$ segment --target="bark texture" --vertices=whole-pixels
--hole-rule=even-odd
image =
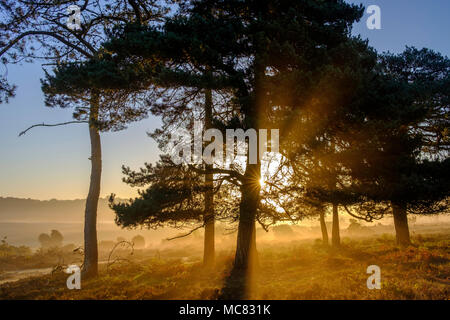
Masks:
[[[98,127],[99,105],[99,98],[98,94],[93,93],[91,97],[90,113],[89,128],[91,148],[91,155],[90,159],[91,163],[91,170],[89,191],[86,202],[85,213],[84,236],[84,253],[83,276],[88,277],[96,276],[98,272],[98,257],[97,234],[97,211],[100,192],[102,165],[101,144],[100,135]]]
[[[396,238],[397,244],[403,246],[407,246],[411,244],[407,215],[406,206],[402,204],[396,204],[392,203],[395,230],[396,232]]]
[[[325,214],[324,209],[320,209],[320,215],[319,217],[322,234],[323,244],[327,246],[328,246],[329,242],[327,228],[325,221]]]
[[[241,188],[240,218],[239,220],[237,244],[234,269],[243,271],[256,267],[257,263],[256,238],[256,229],[255,220],[260,198],[260,186],[259,182],[260,178],[260,164],[248,164],[245,176],[245,181]]]
[[[335,247],[339,247],[340,245],[340,233],[339,220],[339,216],[338,205],[334,203],[333,206],[333,214],[332,233],[332,245]]]
[[[213,174],[206,174],[205,179],[207,190],[205,193],[205,208],[204,223],[205,227],[204,240],[204,253],[203,260],[204,266],[208,268],[214,266],[215,260],[215,223],[214,200],[214,195],[213,191],[214,185],[213,178]],[[205,129],[209,129],[212,128],[213,117],[212,114],[213,105],[212,96],[212,90],[206,90],[205,95]],[[214,167],[211,165],[206,165],[206,170],[211,169]]]

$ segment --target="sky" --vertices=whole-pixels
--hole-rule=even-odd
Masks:
[[[44,200],[53,199],[82,199],[86,197],[89,187],[90,165],[90,147],[88,129],[86,125],[79,124],[52,128],[35,128],[24,136],[18,138],[18,133],[30,126],[39,123],[56,123],[70,121],[72,116],[72,109],[47,108],[44,104],[44,98],[40,88],[40,80],[43,76],[42,66],[38,63],[8,66],[8,74],[10,82],[18,86],[16,97],[10,100],[10,104],[0,104],[0,197],[14,197]],[[360,22],[355,24],[353,33],[369,40],[369,44],[381,52],[388,51],[398,53],[404,50],[405,46],[428,47],[450,57],[450,0],[347,0],[353,3],[361,3],[366,6],[377,5],[381,8],[381,30],[369,30],[365,24],[370,15],[366,13]],[[101,192],[102,198],[115,192],[119,197],[126,198],[136,195],[136,191],[122,182],[121,166],[124,164],[136,170],[145,162],[156,162],[159,153],[156,143],[145,133],[152,131],[160,125],[159,119],[153,117],[149,118],[131,125],[125,131],[102,134],[103,161],[103,170]]]

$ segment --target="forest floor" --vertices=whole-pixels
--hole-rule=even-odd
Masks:
[[[394,243],[394,238],[388,235],[358,240],[344,238],[340,249],[333,249],[322,246],[319,241],[295,241],[273,244],[259,245],[259,266],[252,293],[248,298],[255,299],[290,299],[294,300],[323,299],[348,299],[352,300],[381,299],[435,299],[448,300],[450,296],[450,237],[447,233],[434,235],[418,236],[413,237],[413,245],[407,248],[399,248]],[[190,262],[185,259],[140,256],[139,260],[129,260],[116,263],[109,267],[101,264],[99,278],[82,280],[80,290],[68,290],[66,286],[67,274],[61,272],[50,275],[38,276],[0,285],[0,299],[216,299],[220,296],[232,265],[232,255],[230,251],[218,252],[216,267],[214,271],[207,272],[203,269],[199,260],[194,259]],[[381,290],[368,290],[367,285],[367,268],[370,264],[381,267]]]

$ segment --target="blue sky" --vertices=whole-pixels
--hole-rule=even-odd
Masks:
[[[9,196],[38,199],[66,199],[85,198],[89,184],[90,163],[88,159],[90,150],[88,131],[86,125],[76,125],[54,128],[36,128],[24,136],[19,138],[18,133],[29,126],[38,123],[57,123],[71,120],[72,110],[50,109],[44,106],[39,79],[44,75],[39,63],[9,66],[8,71],[10,81],[18,85],[17,96],[8,103],[0,105],[0,196]],[[406,45],[431,48],[450,57],[450,0],[362,0],[358,1],[348,0],[354,3],[361,3],[366,6],[377,5],[381,8],[382,30],[368,30],[366,26],[367,15],[355,26],[354,33],[369,39],[370,44],[380,51],[402,52]],[[138,169],[145,161],[152,162],[158,159],[158,151],[155,142],[146,136],[146,132],[154,130],[160,124],[158,119],[151,117],[138,123],[130,125],[126,131],[102,134],[103,154],[103,178],[101,195],[106,196],[113,192],[122,197],[128,197],[134,194],[133,190],[121,182],[121,165],[125,164]]]

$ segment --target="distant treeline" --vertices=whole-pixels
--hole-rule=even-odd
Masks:
[[[5,197],[0,197],[0,222],[11,221],[28,221],[32,222],[41,221],[64,222],[73,221],[82,222],[84,218],[84,210],[86,200],[81,199],[71,200],[57,200],[55,199],[43,201],[39,200]],[[99,199],[98,214],[99,221],[114,221],[114,215],[110,208],[109,208],[107,199],[103,199]]]

